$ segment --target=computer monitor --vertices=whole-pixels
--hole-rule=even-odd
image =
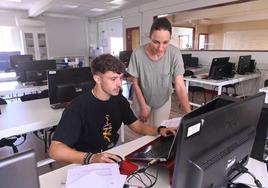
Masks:
[[[33,61],[33,56],[31,55],[11,55],[10,58],[10,63],[11,69],[12,67],[15,71],[17,68],[19,63],[28,62]]]
[[[48,71],[48,82],[49,100],[51,105],[61,103],[69,102],[74,98],[79,95],[85,92],[89,92],[93,87],[95,84],[91,71],[90,67],[85,67],[81,68],[69,68],[65,69],[53,70]]]
[[[6,188],[39,188],[39,179],[37,170],[35,154],[33,150],[27,150],[27,151],[15,154],[11,156],[5,158],[1,158],[0,161],[0,177],[1,187]]]
[[[182,54],[182,58],[184,63],[184,67],[190,67],[191,64],[192,54]]]
[[[179,131],[177,137],[177,146],[174,170],[172,184],[172,188],[205,188],[209,187],[211,188],[226,187],[230,180],[231,182],[242,173],[234,170],[238,164],[245,166],[246,165],[251,152],[255,136],[256,128],[264,101],[265,93],[259,93],[251,97],[244,99],[238,99],[222,96],[185,115],[182,119]]]
[[[10,64],[10,56],[15,55],[20,55],[20,52],[18,51],[12,51],[10,52],[0,52],[0,71],[4,71],[7,72],[12,71],[12,68]]]
[[[234,64],[233,63],[229,63],[229,57],[221,57],[219,58],[213,58],[210,68],[209,74],[209,78],[212,79],[218,80],[219,79],[230,78],[234,76],[234,70],[233,72],[234,66]]]
[[[123,62],[125,63],[126,67],[128,67],[130,59],[132,52],[132,50],[127,50],[129,51],[120,51],[119,54],[119,59]]]
[[[45,80],[47,80],[47,71],[56,68],[56,61],[54,60],[40,60],[36,61],[32,61],[24,62],[20,62],[17,67],[16,72],[19,77],[18,80],[21,82],[35,83],[37,84],[41,83]]]
[[[238,63],[237,72],[239,74],[244,74],[248,72],[250,72],[251,62],[251,55],[243,55],[245,56],[240,56],[239,59]],[[255,63],[254,61],[253,63]]]

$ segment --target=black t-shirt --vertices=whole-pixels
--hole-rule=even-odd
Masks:
[[[89,152],[93,152],[93,153],[108,149],[115,145],[117,141],[119,136],[117,132],[123,122],[125,125],[129,125],[136,121],[137,119],[133,113],[127,100],[120,94],[117,96],[112,96],[108,101],[102,101],[95,98],[91,92],[82,95],[73,100],[72,102],[64,111],[55,133],[53,139],[61,142],[79,151]]]

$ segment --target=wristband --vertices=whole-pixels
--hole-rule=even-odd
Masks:
[[[94,154],[92,153],[86,153],[83,159],[83,164],[90,164],[92,155]]]
[[[162,128],[166,128],[166,126],[159,126],[157,129],[157,134],[160,134],[160,132]]]

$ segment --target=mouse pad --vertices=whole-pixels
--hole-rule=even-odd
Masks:
[[[138,166],[135,164],[125,160],[123,160],[122,162],[121,160],[119,171],[120,169],[120,173],[124,175],[130,175],[138,169]]]

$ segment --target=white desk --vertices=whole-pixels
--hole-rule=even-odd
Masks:
[[[62,184],[66,183],[66,179],[68,168],[69,168],[76,165],[72,164],[42,175],[39,177],[41,188],[62,188]],[[145,136],[138,139],[119,146],[109,150],[109,152],[117,154],[124,156],[143,145],[149,142],[155,138],[156,137],[150,136]],[[268,173],[266,173],[266,168],[265,164],[260,162],[253,159],[250,159],[248,164],[247,166],[256,176],[266,188],[268,187]],[[160,169],[159,173],[158,180],[154,187],[157,188],[163,188],[170,187],[168,183],[168,173],[166,170]],[[251,178],[247,175],[242,175],[235,181],[237,182],[241,182],[251,184],[253,185],[254,183]],[[155,174],[155,171],[153,171],[152,174]]]
[[[268,87],[263,87],[265,88],[262,88],[258,91],[263,92],[267,93],[266,94],[265,101],[265,103],[268,103]]]
[[[23,102],[15,103],[4,105],[0,105],[1,110],[2,114],[0,116],[0,139],[3,138],[19,134],[22,134],[42,129],[48,128],[52,126],[57,125],[62,115],[63,109],[59,109],[55,110],[50,107],[48,98],[44,98],[46,99],[41,99]]]
[[[232,78],[224,80],[218,80],[206,79],[202,79],[198,74],[196,78],[192,78],[191,76],[187,77],[184,78],[186,86],[186,89],[188,93],[188,90],[190,82],[195,83],[203,84],[213,86],[217,86],[218,88],[218,95],[221,95],[222,93],[222,87],[230,84],[234,84],[242,82],[249,80],[256,79],[260,77],[262,75],[258,73],[253,73],[255,74],[251,74],[241,75],[237,74]],[[197,104],[191,102],[191,105],[195,106],[199,106],[201,105]]]
[[[11,95],[21,95],[34,92],[40,92],[46,89],[48,89],[48,85],[38,86],[27,85],[25,86],[19,82],[15,81],[11,81],[9,82],[0,82],[0,96]]]

